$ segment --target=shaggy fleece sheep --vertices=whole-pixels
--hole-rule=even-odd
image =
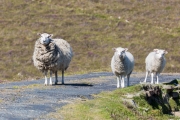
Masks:
[[[35,67],[39,70],[44,73],[45,77],[45,83],[43,84],[47,85],[47,75],[48,69],[50,72],[50,80],[49,84],[52,85],[52,73],[55,73],[55,84],[57,84],[58,80],[58,78],[57,71],[60,70],[62,71],[62,84],[64,84],[64,72],[68,67],[70,63],[73,56],[73,52],[71,47],[69,43],[66,41],[62,39],[54,39],[50,38],[54,35],[50,34],[44,33],[43,34],[39,34],[40,36],[40,38],[35,42],[35,46],[33,56],[33,62]]]
[[[124,88],[125,87],[124,83],[124,79],[126,75],[127,77],[127,86],[129,86],[129,82],[130,76],[133,70],[134,66],[134,59],[133,55],[129,52],[127,50],[129,49],[125,48],[117,47],[119,48],[113,48],[114,52],[114,54],[111,61],[111,67],[112,71],[117,77],[117,88],[122,87],[120,88]]]
[[[146,74],[144,82],[146,82],[148,74],[150,73],[151,75],[151,84],[153,84],[153,79],[155,73],[156,79],[156,83],[159,84],[159,78],[158,78],[160,73],[162,72],[166,64],[165,54],[169,53],[165,50],[159,49],[154,49],[152,53],[151,51],[146,58],[145,60],[146,66]]]

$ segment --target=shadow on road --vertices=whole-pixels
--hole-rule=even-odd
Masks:
[[[90,84],[80,83],[66,83],[64,84],[55,84],[57,85],[53,84],[53,86],[59,85],[70,86],[83,86],[92,87],[94,85]]]

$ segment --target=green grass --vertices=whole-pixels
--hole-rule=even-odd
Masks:
[[[82,0],[77,1],[75,0],[65,0],[61,1],[57,0],[2,0],[0,6],[1,10],[0,23],[0,34],[1,38],[0,45],[1,43],[0,52],[0,80],[4,81],[8,80],[12,81],[16,80],[33,79],[43,78],[43,76],[33,65],[32,60],[32,56],[35,42],[38,37],[36,33],[43,32],[54,34],[54,37],[60,37],[68,41],[72,47],[75,55],[67,71],[67,74],[85,73],[96,71],[110,71],[110,61],[113,54],[112,48],[121,46],[128,48],[135,58],[135,66],[134,71],[139,72],[145,71],[145,63],[144,65],[145,58],[149,52],[156,48],[166,49],[168,52],[167,56],[166,54],[167,64],[164,72],[180,72],[180,66],[179,62],[180,54],[179,55],[180,48],[179,33],[180,35],[179,11],[180,3],[178,0],[168,1],[161,0],[157,1],[149,1],[145,0],[139,1],[132,0],[126,1],[127,0],[121,1],[113,0],[109,1],[97,0],[90,0],[86,1]],[[130,22],[126,22],[127,19]]]
[[[60,119],[69,120],[125,120],[130,119],[128,120],[147,119],[159,120],[166,119],[176,119],[176,117],[171,115],[167,115],[167,111],[171,109],[165,104],[162,105],[158,104],[154,104],[150,105],[145,99],[145,95],[140,85],[134,85],[136,86],[132,86],[121,89],[118,89],[114,91],[108,92],[106,91],[94,96],[94,99],[90,100],[82,101],[79,100],[77,101],[62,107],[62,108],[55,110],[57,111],[46,115],[50,118]],[[173,100],[169,100],[171,101],[171,107],[175,107],[180,106],[180,104],[175,104],[177,103]],[[137,107],[136,107],[131,103],[131,99],[135,101]],[[127,97],[127,95],[132,95],[132,97]]]

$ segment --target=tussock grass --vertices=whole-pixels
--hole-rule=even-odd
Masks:
[[[41,32],[45,32],[54,34],[54,37],[59,37],[68,41],[72,46],[75,55],[67,72],[69,74],[97,71],[110,71],[110,61],[113,54],[112,48],[120,46],[129,48],[129,51],[135,56],[135,66],[134,71],[145,71],[145,66],[144,62],[147,55],[152,49],[157,48],[165,49],[169,52],[166,56],[167,60],[167,65],[164,72],[179,72],[180,70],[179,57],[180,59],[179,48],[180,43],[179,38],[180,29],[179,16],[179,11],[180,3],[178,0],[168,1],[161,0],[157,1],[149,0],[143,0],[139,1],[131,0],[125,0],[121,1],[113,0],[109,1],[97,0],[91,0],[87,1],[81,0],[65,0],[61,1],[57,0],[2,0],[0,3],[1,12],[0,21],[0,27],[1,29],[0,34],[1,38],[0,45],[1,43],[0,52],[0,78],[2,81],[7,80],[39,79],[43,75],[34,67],[31,59],[33,52],[35,40],[38,38],[37,33]]]

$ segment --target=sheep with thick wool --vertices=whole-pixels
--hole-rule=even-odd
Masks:
[[[155,73],[156,78],[156,82],[154,83],[159,84],[159,78],[158,78],[160,74],[163,70],[166,64],[165,54],[169,53],[165,50],[159,49],[154,49],[153,51],[149,53],[145,60],[146,66],[146,74],[144,82],[146,82],[148,74],[150,73],[151,75],[151,84],[153,84],[153,79]]]
[[[124,88],[125,86],[124,80],[127,75],[127,86],[129,86],[129,82],[130,76],[133,70],[134,66],[134,59],[133,55],[129,52],[127,50],[129,49],[125,48],[117,47],[119,48],[113,48],[114,52],[114,54],[111,61],[111,66],[112,72],[116,75],[117,79],[117,88],[122,87],[120,88]]]
[[[34,66],[42,72],[44,73],[45,77],[45,83],[43,84],[47,85],[47,77],[48,69],[50,72],[50,80],[49,84],[52,85],[52,73],[55,73],[55,84],[59,83],[58,82],[58,76],[57,74],[58,70],[62,71],[62,84],[64,84],[64,71],[68,68],[70,63],[73,56],[73,52],[71,47],[69,43],[66,41],[62,39],[52,39],[53,34],[44,33],[43,34],[39,34],[40,36],[40,38],[35,42],[35,46],[33,56],[33,60]]]

